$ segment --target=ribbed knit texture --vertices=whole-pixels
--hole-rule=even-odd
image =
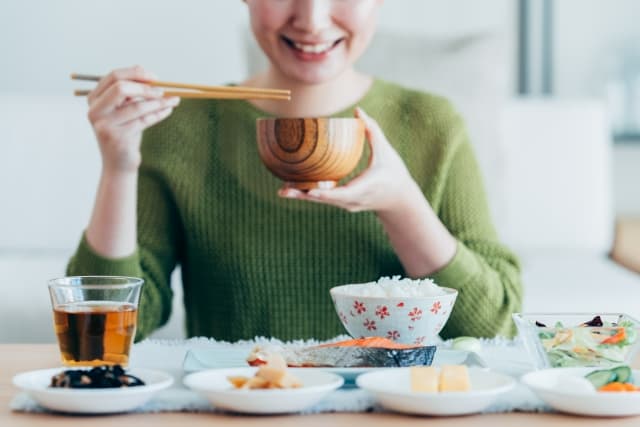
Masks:
[[[69,275],[112,274],[144,277],[145,283],[139,309],[138,340],[169,320],[171,304],[170,272],[181,263],[188,336],[211,336],[223,340],[249,339],[258,336],[273,336],[283,339],[312,338],[325,339],[344,332],[328,295],[331,286],[377,280],[380,276],[403,275],[403,269],[374,212],[350,213],[331,206],[279,198],[276,193],[282,183],[261,164],[256,145],[255,120],[268,115],[245,101],[184,100],[170,118],[145,132],[142,148],[143,162],[140,170],[138,210],[138,251],[124,259],[107,259],[96,254],[83,238],[67,269]],[[385,134],[400,155],[436,213],[458,241],[457,254],[448,266],[432,276],[439,285],[455,288],[460,293],[442,336],[473,335],[477,336],[512,335],[511,313],[520,309],[522,294],[518,262],[512,253],[498,242],[489,214],[480,174],[461,119],[444,98],[408,90],[377,79],[359,105],[379,123]],[[369,153],[366,149],[356,173],[366,167]],[[353,107],[334,115],[338,117],[352,117]]]

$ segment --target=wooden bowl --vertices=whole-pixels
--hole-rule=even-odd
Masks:
[[[257,120],[257,140],[260,157],[267,168],[276,176],[285,181],[284,187],[305,190],[316,188],[333,188],[343,178],[353,171],[361,158],[364,144],[364,123],[358,118],[265,118]]]

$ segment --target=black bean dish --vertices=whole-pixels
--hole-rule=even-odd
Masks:
[[[136,377],[125,373],[124,369],[118,364],[113,366],[103,366],[95,367],[90,370],[84,370],[80,369],[72,370],[66,370],[52,377],[50,387],[55,388],[115,388],[139,386],[146,384],[143,381]]]

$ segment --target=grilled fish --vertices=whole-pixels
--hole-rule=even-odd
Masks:
[[[388,339],[379,337],[370,337],[308,347],[287,347],[271,345],[255,347],[247,359],[248,363],[253,366],[258,366],[267,362],[271,353],[279,353],[285,360],[289,367],[401,367],[423,365],[431,365],[437,346],[422,346],[398,344]]]

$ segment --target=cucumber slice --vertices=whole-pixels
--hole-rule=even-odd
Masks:
[[[616,375],[616,381],[619,382],[623,383],[632,382],[631,375],[632,377],[632,372],[630,368],[628,366],[624,365],[612,369],[612,370]]]
[[[474,337],[462,336],[453,339],[452,344],[452,349],[458,350],[462,350],[476,353],[480,353],[482,349],[482,345],[479,339]]]
[[[598,389],[603,386],[611,382],[616,381],[618,375],[612,370],[598,370],[590,373],[584,378],[588,379],[596,389]]]

